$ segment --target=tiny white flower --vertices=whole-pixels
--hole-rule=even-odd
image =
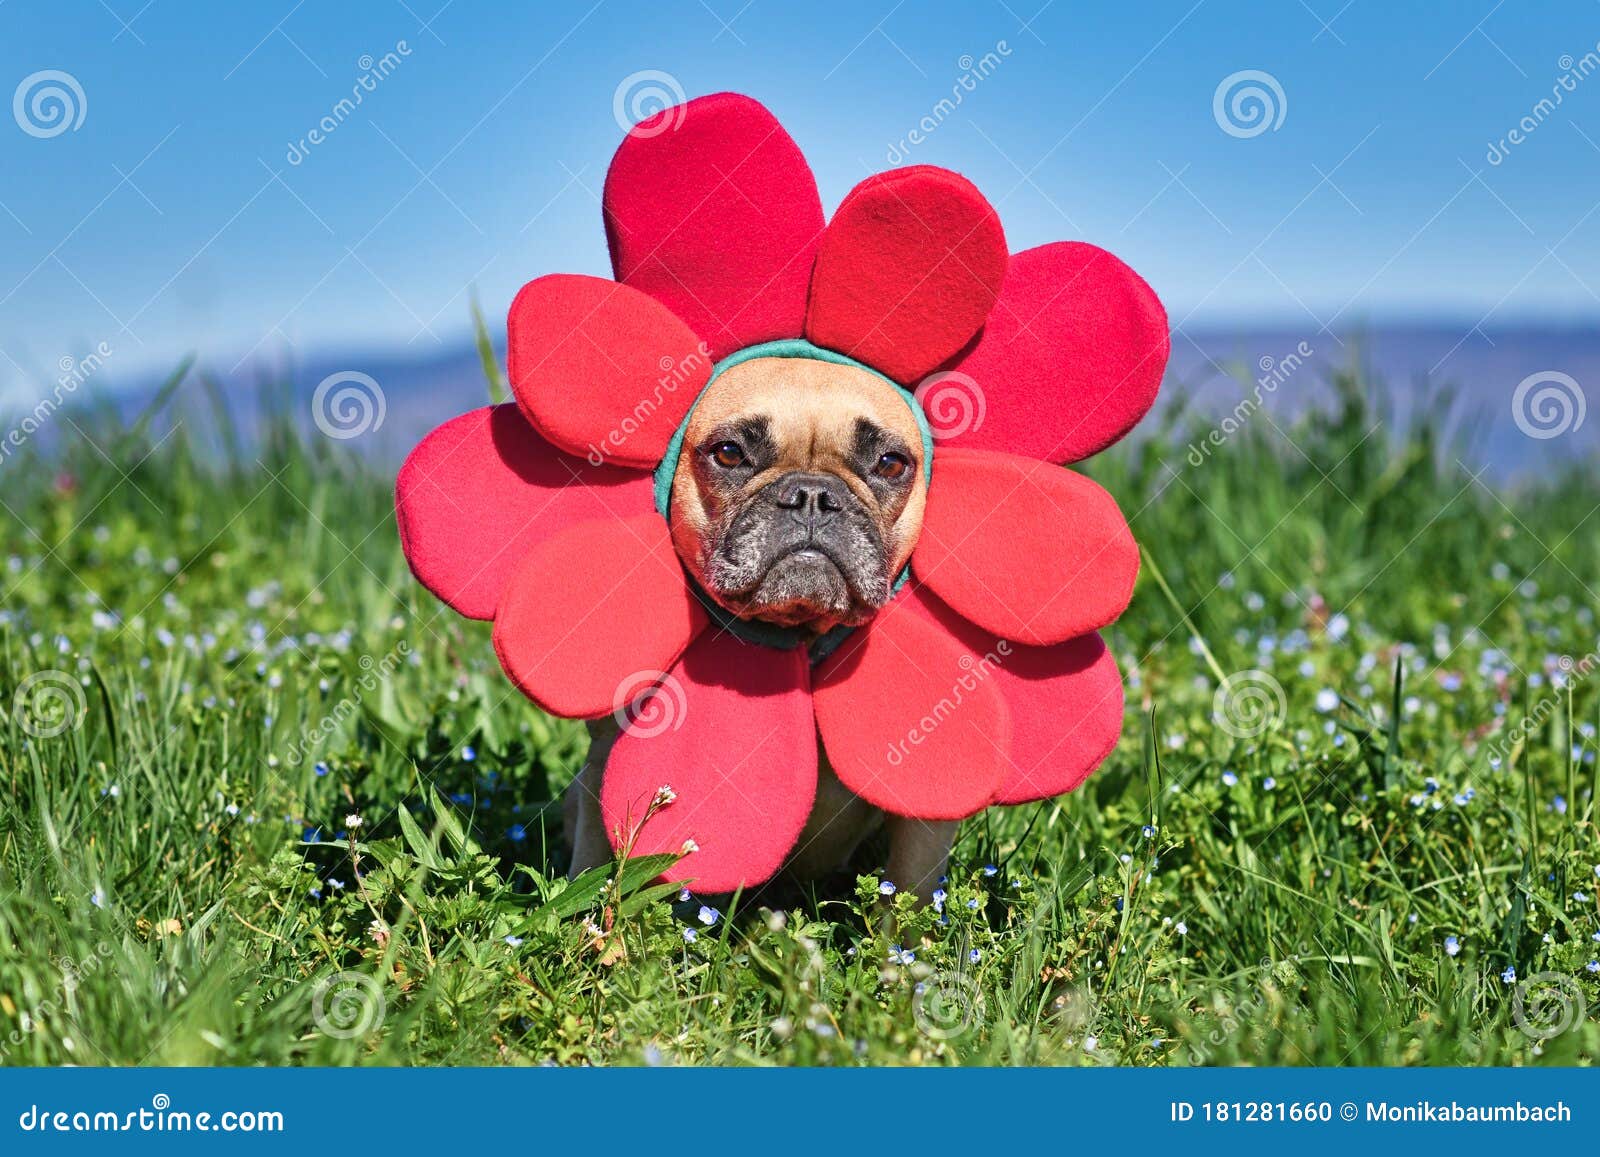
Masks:
[[[363,818],[358,814],[351,813],[345,817],[345,824],[346,828],[352,831],[360,829],[363,825]]]
[[[660,807],[666,806],[672,804],[677,798],[675,791],[668,785],[663,785],[658,788],[653,801],[655,806]]]
[[[689,838],[684,840],[680,848],[680,855],[686,855],[700,851],[699,846],[694,839]]]

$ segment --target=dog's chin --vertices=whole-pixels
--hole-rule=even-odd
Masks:
[[[775,560],[752,590],[720,600],[741,618],[755,619],[785,627],[807,629],[821,633],[840,625],[858,626],[870,619],[879,604],[871,599],[864,599],[854,589],[844,571],[823,551],[813,548],[802,548]]]

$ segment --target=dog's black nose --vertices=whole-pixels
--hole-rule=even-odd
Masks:
[[[805,521],[818,521],[822,516],[843,510],[850,495],[847,487],[841,479],[829,474],[806,472],[793,472],[772,484],[772,495],[774,503],[781,508],[792,511]]]

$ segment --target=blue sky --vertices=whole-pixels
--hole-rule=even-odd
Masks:
[[[1446,318],[1464,325],[1600,318],[1600,72],[1572,81],[1600,40],[1600,4],[1520,5],[1484,0],[1405,5],[1367,0],[1073,4],[1037,0],[780,4],[777,0],[516,5],[436,0],[267,1],[205,6],[166,0],[12,0],[0,4],[0,95],[19,97],[0,129],[0,397],[52,375],[57,359],[107,342],[117,374],[145,373],[192,349],[222,369],[349,348],[441,353],[463,340],[473,287],[496,322],[519,284],[547,271],[608,272],[597,195],[621,131],[613,107],[626,80],[692,95],[733,88],[763,99],[807,152],[830,210],[854,182],[903,158],[890,153],[925,116],[938,122],[908,159],[962,170],[997,204],[1014,249],[1064,237],[1095,241],[1131,261],[1186,326],[1266,321],[1317,329],[1369,319]],[[1213,100],[1223,79],[1247,69],[1269,74],[1283,94],[1274,129],[1218,122]],[[48,69],[68,74],[82,93],[81,123],[67,130],[30,106],[26,79]],[[397,61],[335,130],[292,164],[289,152],[387,52]],[[934,109],[987,53],[996,62],[947,117]],[[1487,152],[1529,115],[1538,124],[1493,164]],[[1559,88],[1560,106],[1534,111]]]

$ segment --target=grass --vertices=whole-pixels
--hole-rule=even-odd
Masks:
[[[0,665],[0,1054],[8,1064],[577,1064],[1572,1064],[1599,1053],[1597,908],[1595,615],[1600,471],[1590,468],[1503,493],[1468,474],[1442,401],[1401,436],[1372,385],[1342,376],[1333,407],[1284,428],[1258,413],[1196,465],[1182,451],[1208,424],[1174,411],[1156,438],[1090,464],[1122,504],[1148,556],[1132,607],[1108,636],[1130,686],[1124,739],[1103,770],[1074,796],[969,820],[953,857],[943,923],[905,907],[892,944],[871,872],[817,894],[743,898],[705,925],[698,904],[648,887],[651,863],[566,886],[555,866],[560,794],[587,743],[580,727],[543,716],[508,688],[481,626],[445,612],[409,578],[395,540],[388,475],[366,464],[349,443],[302,435],[269,413],[253,451],[195,415],[191,381],[131,427],[94,407],[65,418],[1,462]]]

